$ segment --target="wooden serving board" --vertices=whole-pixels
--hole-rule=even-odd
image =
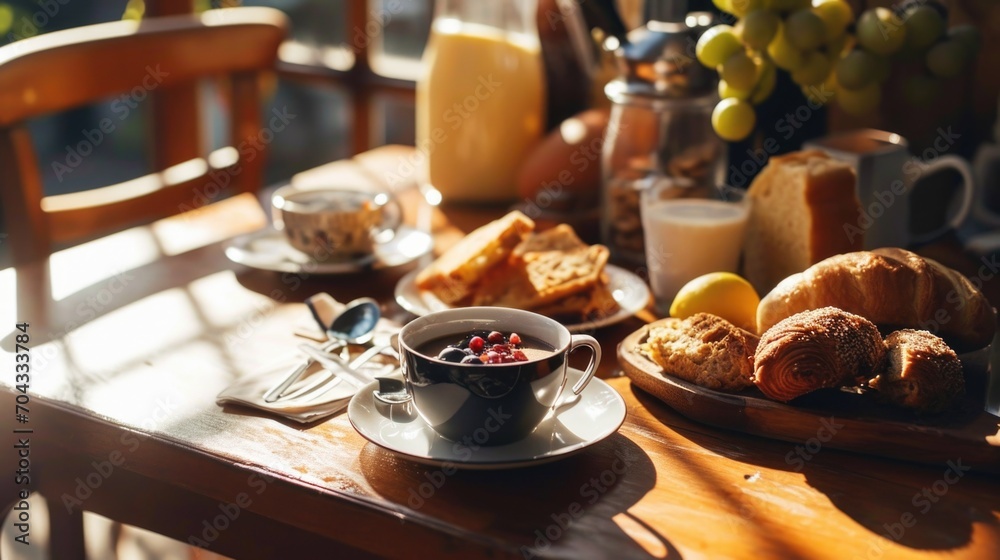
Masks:
[[[817,449],[827,447],[940,466],[959,461],[975,470],[1000,474],[1000,418],[984,411],[986,374],[971,381],[966,397],[955,411],[929,417],[922,417],[877,401],[875,395],[829,389],[811,393],[786,404],[770,400],[754,388],[740,393],[726,393],[705,388],[672,376],[663,374],[659,366],[638,352],[638,345],[644,342],[652,323],[627,336],[618,347],[618,359],[625,373],[636,386],[650,393],[689,418],[712,426],[800,444],[802,453],[791,447],[785,461],[797,471]]]

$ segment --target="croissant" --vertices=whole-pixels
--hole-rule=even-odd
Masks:
[[[763,298],[757,310],[758,329],[762,332],[787,317],[801,311],[832,306],[860,315],[887,329],[912,328],[932,331],[946,340],[956,351],[963,352],[984,347],[992,341],[996,323],[996,313],[982,293],[966,278],[954,270],[905,250],[896,248],[883,248],[834,256],[819,262],[802,272],[788,277]]]
[[[767,396],[775,400],[786,402],[817,389],[854,385],[869,379],[878,369],[885,355],[884,343],[876,326],[864,318],[833,307],[827,307],[796,314],[781,321],[766,331],[761,338],[755,354],[754,384]]]
[[[926,331],[910,330],[900,330],[890,334],[885,340],[887,351],[885,368],[879,375],[869,381],[869,385],[878,391],[883,398],[899,406],[923,413],[937,413],[949,409],[964,392],[964,376],[961,363],[955,352],[940,338]]]

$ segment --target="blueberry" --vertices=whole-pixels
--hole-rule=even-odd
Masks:
[[[455,363],[461,362],[466,356],[465,352],[459,348],[447,347],[438,354],[437,359]]]
[[[478,356],[474,355],[467,355],[462,359],[460,363],[465,364],[471,364],[482,365],[482,361]]]

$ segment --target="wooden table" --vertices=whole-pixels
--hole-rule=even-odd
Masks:
[[[226,260],[221,247],[226,238],[264,226],[266,217],[255,199],[236,198],[186,215],[114,235],[53,255],[48,262],[0,271],[0,325],[5,333],[2,384],[2,489],[7,502],[15,498],[18,438],[29,438],[30,486],[49,500],[56,559],[80,557],[80,508],[240,558],[362,557],[495,558],[559,557],[564,558],[995,558],[1000,556],[1000,481],[975,473],[951,474],[947,464],[930,467],[823,449],[802,463],[787,460],[796,445],[717,430],[689,421],[616,374],[613,348],[622,337],[653,317],[646,315],[596,333],[606,349],[601,373],[627,401],[628,418],[619,433],[576,456],[547,465],[510,471],[446,473],[401,459],[365,441],[342,414],[306,427],[235,407],[219,408],[213,398],[227,385],[296,346],[293,328],[308,318],[301,299],[323,290],[342,300],[369,294],[385,302],[388,314],[403,317],[389,296],[402,271],[368,275],[305,278],[249,269]],[[379,170],[396,169],[410,152],[387,149],[299,176],[298,183],[379,181]],[[28,424],[15,422],[14,324],[29,322],[32,372]],[[501,210],[449,210],[434,219],[442,246]]]

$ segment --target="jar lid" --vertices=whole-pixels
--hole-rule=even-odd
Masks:
[[[616,61],[620,75],[605,86],[605,93],[612,102],[623,104],[645,101],[695,98],[717,94],[717,72],[704,66],[695,58],[695,50],[698,39],[714,22],[714,16],[707,12],[692,12],[681,21],[673,22],[652,20],[627,34],[628,42],[615,50]]]

